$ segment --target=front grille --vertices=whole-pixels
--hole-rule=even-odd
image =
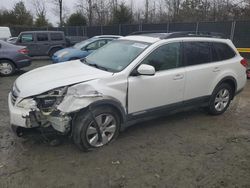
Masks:
[[[11,92],[11,101],[13,105],[15,105],[17,98],[17,96],[13,93],[15,92]]]

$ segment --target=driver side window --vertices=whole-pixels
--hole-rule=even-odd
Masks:
[[[32,42],[33,40],[33,34],[22,34],[20,40],[21,44],[22,43]]]
[[[165,70],[176,68],[180,66],[180,43],[171,43],[159,47],[154,51],[145,59],[144,60],[142,64],[146,64],[150,65],[154,67],[156,71],[160,71]]]
[[[98,40],[100,41],[96,41],[88,45],[86,49],[89,50],[96,50],[105,45],[106,43],[106,41],[104,40]]]

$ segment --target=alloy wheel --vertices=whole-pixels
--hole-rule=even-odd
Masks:
[[[226,107],[228,104],[230,100],[230,94],[229,90],[224,88],[225,89],[222,89],[217,93],[214,104],[215,105],[215,109],[219,112],[223,111]]]
[[[86,133],[86,137],[89,144],[93,147],[100,147],[110,142],[114,136],[117,129],[117,123],[115,117],[111,114],[101,114],[97,116],[96,115],[95,119],[98,126],[97,128],[94,121],[91,121],[91,122],[88,127]]]

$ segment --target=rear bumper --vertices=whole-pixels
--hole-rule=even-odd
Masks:
[[[32,65],[31,64],[31,59],[27,58],[29,59],[25,59],[16,61],[16,66],[18,69]]]

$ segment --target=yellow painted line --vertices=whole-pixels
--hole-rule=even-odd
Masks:
[[[237,48],[238,51],[242,53],[250,53],[250,48]]]

